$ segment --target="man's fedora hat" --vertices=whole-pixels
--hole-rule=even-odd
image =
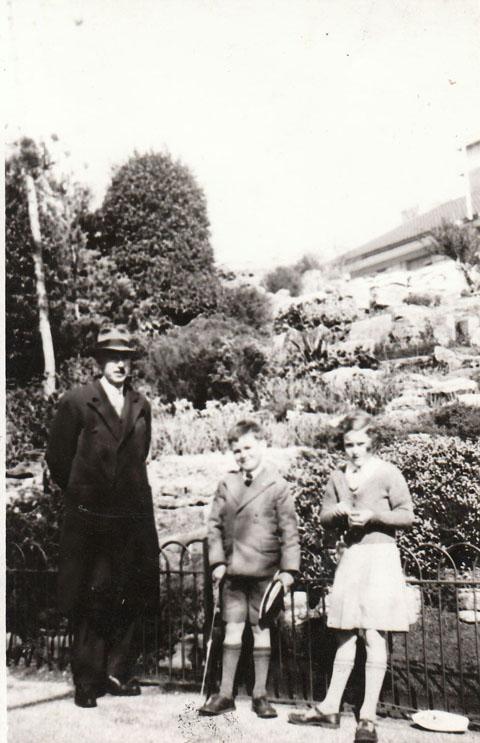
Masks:
[[[284,592],[283,583],[277,577],[278,571],[267,587],[262,598],[259,611],[259,618],[258,622],[261,629],[265,629],[272,626],[276,620],[280,612],[284,610]]]
[[[118,352],[130,355],[135,355],[136,351],[132,337],[127,328],[123,325],[108,325],[100,328],[95,345],[91,350],[91,354],[95,356],[102,352],[110,352],[108,351]]]

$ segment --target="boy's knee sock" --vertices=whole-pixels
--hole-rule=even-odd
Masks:
[[[224,645],[223,647],[222,670],[222,677],[220,689],[220,694],[225,697],[232,698],[235,675],[241,651],[241,644],[235,645]]]
[[[255,698],[266,696],[266,687],[271,651],[270,647],[254,647],[253,652],[255,679],[252,697]]]
[[[361,719],[367,719],[375,721],[376,717],[376,710],[386,671],[386,661],[372,662],[367,660],[365,667],[365,689],[364,700],[359,715]]]

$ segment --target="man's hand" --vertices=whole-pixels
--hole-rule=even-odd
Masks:
[[[290,573],[286,572],[280,572],[276,578],[281,582],[283,586],[284,594],[286,594],[289,592],[290,588],[294,582],[294,578]]]
[[[368,509],[363,509],[359,510],[352,510],[348,517],[348,522],[350,527],[363,527],[373,518],[374,514],[372,510]]]
[[[226,565],[222,564],[218,564],[212,572],[212,580],[214,584],[214,587],[218,587],[226,572]]]

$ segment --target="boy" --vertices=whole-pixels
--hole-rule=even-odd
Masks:
[[[258,627],[258,614],[262,596],[272,577],[278,571],[285,592],[289,591],[300,563],[300,550],[295,509],[288,485],[275,468],[265,461],[265,442],[262,430],[254,420],[243,420],[236,424],[228,433],[228,441],[239,469],[230,473],[220,482],[213,502],[208,524],[209,556],[214,587],[218,589],[222,580],[222,618],[227,623],[223,649],[222,678],[220,692],[210,697],[199,711],[200,715],[217,715],[236,708],[233,699],[233,685],[241,648],[242,636],[247,617],[253,630],[255,682],[252,698],[252,708],[260,718],[272,718],[278,715],[266,698],[266,685],[270,656],[270,630]]]

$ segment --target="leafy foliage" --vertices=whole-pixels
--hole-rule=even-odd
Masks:
[[[478,441],[480,437],[480,416],[477,408],[467,406],[461,403],[456,402],[444,406],[434,411],[432,416],[435,423],[444,430],[447,434],[460,437],[462,439],[471,439]]]
[[[145,379],[156,386],[158,392],[167,402],[181,397],[191,401],[197,408],[203,408],[208,400],[238,401],[254,396],[255,381],[266,365],[266,358],[262,346],[253,339],[251,330],[230,318],[218,317],[207,318],[199,317],[184,327],[173,329],[152,343],[148,359],[143,365]]]
[[[445,547],[461,542],[480,543],[480,524],[478,518],[478,504],[480,500],[480,449],[476,442],[461,441],[457,438],[432,436],[416,434],[379,449],[380,456],[398,466],[407,480],[413,498],[416,519],[413,528],[399,534],[399,546],[418,554],[418,545],[429,542]],[[319,522],[319,516],[323,494],[328,476],[339,456],[322,450],[306,450],[292,468],[289,477],[292,481],[300,523],[303,561],[307,572],[319,570],[320,553],[326,547],[333,545],[324,539],[335,540],[336,534],[326,537]],[[420,556],[420,565],[426,574],[432,574],[436,569],[439,554],[424,549]],[[323,568],[330,569],[328,554],[325,558]]]
[[[459,265],[463,272],[468,285],[470,289],[474,289],[477,283],[473,274],[473,269],[480,266],[480,230],[471,224],[459,225],[443,221],[441,226],[432,230],[433,242],[432,251],[441,253],[447,257],[456,261]]]
[[[168,154],[149,153],[144,155],[136,154],[116,172],[97,217],[99,237],[95,242],[104,256],[108,256],[115,265],[117,280],[124,282],[125,296],[119,296],[112,310],[116,320],[129,319],[132,325],[154,332],[165,327],[165,318],[176,324],[185,324],[202,312],[216,306],[217,283],[211,246],[205,196],[186,166],[174,161]]]
[[[81,286],[77,272],[79,252],[84,248],[86,238],[82,223],[87,211],[89,195],[87,190],[75,183],[54,176],[52,159],[43,145],[37,146],[32,140],[22,139],[16,146],[6,165],[5,187],[6,231],[6,316],[7,377],[25,381],[43,372],[43,358],[38,325],[38,313],[32,254],[32,242],[24,178],[27,169],[34,177],[42,236],[42,248],[51,327],[57,359],[69,358],[74,349],[76,333],[72,331],[78,317],[77,297]]]
[[[216,313],[225,315],[234,318],[239,322],[252,327],[258,330],[264,330],[272,320],[271,304],[268,296],[260,291],[256,287],[247,285],[241,286],[231,286],[225,285],[219,288],[216,309]]]
[[[264,276],[263,284],[268,292],[275,293],[282,289],[286,289],[293,298],[300,294],[302,282],[301,273],[292,267],[282,266],[278,266]]]

